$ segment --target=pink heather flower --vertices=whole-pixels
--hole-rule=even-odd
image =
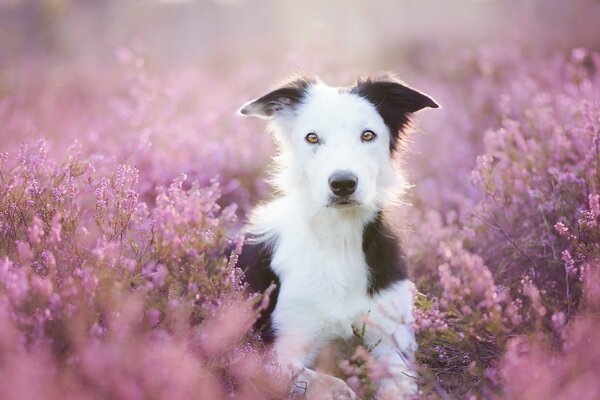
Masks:
[[[571,58],[574,62],[578,63],[582,62],[585,58],[587,56],[588,52],[585,48],[576,48],[574,49],[573,49],[571,54]]]
[[[62,216],[60,212],[58,212],[53,215],[50,230],[50,239],[53,243],[57,243],[61,241],[61,237],[62,225],[60,221],[62,220]]]
[[[546,314],[547,310],[542,304],[542,298],[539,290],[536,286],[530,279],[526,277],[521,280],[523,294],[528,297],[532,304],[532,307],[537,314],[542,317]]]
[[[46,297],[50,296],[53,291],[53,285],[50,279],[48,279],[36,274],[33,274],[30,279],[31,287],[39,293]]]
[[[29,194],[30,198],[34,198],[40,195],[42,190],[39,185],[37,179],[32,179],[28,182],[27,193]]]
[[[593,259],[585,262],[582,266],[582,272],[579,280],[583,283],[583,297],[588,306],[593,307],[596,309],[600,309],[600,263],[598,259]]]
[[[61,298],[59,294],[55,292],[53,292],[50,296],[49,301],[49,305],[52,310],[57,311],[58,311],[60,306],[61,306]]]
[[[95,275],[93,269],[85,267],[85,268],[76,270],[81,280],[81,287],[88,293],[93,293],[97,286],[99,282],[99,278]]]
[[[264,293],[259,308],[262,310],[266,310],[268,307],[270,303],[270,297],[272,293],[276,288],[276,286],[273,282],[267,289]]]
[[[600,195],[598,194],[589,194],[588,199],[590,212],[593,219],[597,219],[600,215]]]
[[[552,324],[554,329],[557,333],[562,334],[566,323],[566,315],[565,313],[561,311],[562,312],[557,312],[553,314],[551,318]]]
[[[44,264],[48,269],[53,270],[56,268],[56,260],[53,252],[49,250],[42,250],[44,251],[40,252],[40,257]]]
[[[95,323],[91,326],[90,331],[90,333],[94,336],[98,337],[102,337],[106,333],[106,329],[98,324],[99,323]]]
[[[187,287],[190,294],[197,294],[199,290],[198,284],[193,282],[189,282]]]
[[[24,143],[19,146],[19,163],[21,167],[26,167],[27,163],[28,153],[29,148],[27,143]]]
[[[565,268],[567,272],[570,276],[572,276],[576,275],[577,271],[577,269],[569,251],[565,249],[562,253],[562,259],[565,265]]]
[[[346,375],[348,376],[357,375],[360,373],[360,369],[356,365],[350,364],[350,360],[344,359],[339,362],[339,366],[341,371]]]
[[[391,376],[389,362],[385,362],[382,360],[378,360],[371,356],[369,361],[366,364],[368,368],[369,378],[373,383],[378,382],[384,379],[392,377]],[[411,360],[407,360],[407,362],[412,364]]]
[[[4,258],[0,259],[0,283],[6,284],[7,280],[7,278],[13,266],[13,262],[7,257],[9,256],[4,256]]]
[[[75,180],[71,177],[70,176],[67,182],[66,189],[63,190],[63,192],[66,196],[67,200],[71,201],[72,202],[76,200],[77,196],[78,190],[75,185]]]
[[[569,234],[569,230],[563,223],[559,221],[554,226],[555,230],[557,231],[560,236],[568,236]]]
[[[580,228],[585,229],[593,229],[597,227],[597,222],[596,218],[593,218],[592,213],[591,211],[585,210],[582,213],[582,217],[578,219],[577,223]]]
[[[29,235],[28,237],[30,242],[34,244],[38,244],[41,243],[41,239],[44,235],[44,229],[42,220],[36,216],[34,216],[31,225],[28,229]]]
[[[499,379],[498,374],[498,370],[495,368],[486,368],[484,372],[484,376],[489,380],[497,384]],[[471,398],[475,400],[476,398],[477,400],[476,396],[472,396]]]
[[[101,261],[105,259],[106,255],[105,250],[106,252],[106,249],[107,241],[105,237],[102,237],[97,239],[96,244],[92,250],[93,255],[96,257]]]
[[[29,293],[30,288],[27,276],[27,269],[26,269],[14,264],[8,257],[6,257],[0,261],[0,284],[3,285],[11,299],[15,301],[18,304],[24,300]]]
[[[157,326],[160,321],[160,318],[161,314],[159,310],[155,309],[150,309],[146,311],[146,315],[150,324],[154,327]]]
[[[100,261],[110,260],[111,267],[114,263],[114,261],[112,258],[118,254],[119,246],[117,242],[110,242],[106,236],[101,236],[96,239],[96,242],[91,252]]]
[[[436,298],[432,298],[432,307],[426,310],[415,307],[413,310],[413,314],[414,320],[413,327],[416,333],[426,330],[445,330],[449,328],[439,307],[439,300]]]
[[[467,305],[462,305],[460,309],[462,314],[465,316],[471,315],[473,311],[471,307]]]
[[[164,265],[160,264],[156,265],[151,264],[147,264],[142,270],[142,274],[151,280],[155,287],[161,287],[165,284],[165,280],[168,274],[168,270],[166,269]]]
[[[134,258],[125,257],[120,260],[120,261],[123,268],[131,272],[134,272],[137,266],[137,262]]]
[[[451,269],[449,264],[444,263],[444,264],[439,265],[438,269],[440,277],[441,284],[444,289],[444,295],[441,301],[443,304],[449,301],[452,301],[456,299],[461,291],[461,280],[457,277],[452,274]]]
[[[19,254],[21,258],[24,262],[28,262],[32,260],[34,256],[34,254],[30,246],[27,242],[21,241],[16,241],[16,246]]]
[[[245,302],[227,301],[220,306],[215,308],[210,318],[204,322],[202,333],[200,335],[200,345],[204,353],[210,356],[214,356],[227,350],[235,345],[247,332],[254,320],[252,313],[248,313],[248,306]]]
[[[54,202],[59,203],[64,201],[65,193],[64,189],[61,187],[52,187],[51,190],[52,198]]]
[[[100,181],[100,183],[95,191],[96,201],[96,206],[98,210],[103,211],[108,207],[108,199],[109,195],[108,194],[110,190],[110,181],[107,177],[103,177]]]

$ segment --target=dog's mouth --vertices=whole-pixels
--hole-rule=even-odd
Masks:
[[[332,197],[329,201],[328,207],[343,208],[348,207],[359,206],[361,203],[351,198],[347,197]]]

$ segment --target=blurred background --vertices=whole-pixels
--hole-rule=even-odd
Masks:
[[[3,87],[20,84],[28,79],[17,71],[28,63],[37,63],[101,75],[110,72],[116,49],[122,46],[131,46],[140,51],[154,68],[167,69],[178,67],[210,67],[225,76],[253,67],[268,68],[262,61],[266,59],[277,68],[299,69],[312,68],[327,75],[332,71],[319,71],[333,62],[340,73],[366,72],[391,69],[403,74],[414,64],[414,58],[422,53],[442,53],[444,58],[432,58],[431,62],[444,63],[466,49],[490,42],[525,42],[538,49],[579,46],[594,47],[597,43],[598,2],[593,0],[569,2],[550,0],[511,1],[455,0],[444,1],[388,0],[373,2],[362,0],[339,1],[215,0],[0,0],[0,59],[4,70],[9,65],[16,68],[3,75]],[[278,78],[271,67],[269,78]]]
[[[151,63],[162,68],[196,65],[211,65],[228,74],[267,57],[277,63],[288,60],[290,67],[306,67],[301,60],[316,62],[327,55],[341,64],[362,71],[405,68],[414,53],[438,51],[450,45],[455,52],[467,47],[499,40],[529,42],[532,46],[544,48],[560,46],[590,46],[597,41],[598,2],[593,0],[572,2],[531,0],[521,1],[449,0],[442,3],[430,0],[387,0],[372,2],[361,0],[339,1],[282,1],[214,0],[1,0],[1,58],[4,65],[10,61],[25,62],[35,60],[64,64],[77,63],[80,68],[103,70],[109,65],[116,48],[127,44],[139,46]]]
[[[0,145],[7,150],[31,138],[49,138],[51,151],[59,152],[77,140],[81,145],[122,162],[131,159],[133,152],[152,145],[156,148],[135,162],[145,174],[152,175],[148,185],[168,182],[183,170],[204,183],[214,175],[235,177],[253,193],[265,190],[261,182],[246,182],[262,170],[272,150],[269,140],[255,147],[238,146],[255,138],[262,125],[235,117],[238,107],[295,71],[315,73],[332,85],[350,85],[358,75],[392,71],[412,85],[430,94],[444,106],[443,111],[423,113],[425,136],[416,136],[413,156],[419,158],[420,148],[455,148],[454,152],[432,164],[428,158],[409,163],[415,179],[427,186],[427,177],[450,168],[456,169],[456,182],[448,182],[449,188],[464,181],[474,165],[480,134],[468,126],[469,112],[457,114],[456,110],[471,107],[478,94],[465,91],[470,74],[476,73],[497,86],[502,65],[548,54],[570,54],[571,48],[584,47],[593,51],[600,46],[600,2],[595,0],[561,1],[557,0],[497,1],[454,0],[351,1],[139,0],[0,0],[0,117],[4,126],[0,136]],[[439,208],[449,200],[444,193],[429,205]],[[470,142],[462,151],[451,130]],[[438,193],[446,192],[436,182]]]

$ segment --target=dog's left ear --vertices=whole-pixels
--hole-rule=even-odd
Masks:
[[[316,83],[316,78],[310,77],[295,77],[282,85],[263,96],[246,103],[238,112],[243,115],[257,117],[263,119],[271,119],[278,116],[282,116],[293,111],[294,107],[301,102],[310,86]]]
[[[387,74],[379,77],[371,78],[359,79],[354,87],[351,88],[351,92],[360,96],[368,100],[374,105],[388,127],[392,135],[392,139],[391,144],[393,150],[396,147],[401,135],[409,124],[413,113],[427,107],[432,108],[439,108],[438,104],[430,97],[406,85],[392,75]]]

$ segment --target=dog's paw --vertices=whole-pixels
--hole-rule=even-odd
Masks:
[[[313,400],[354,400],[358,398],[349,386],[341,379],[306,368],[304,368],[295,378],[292,396],[294,399]]]

